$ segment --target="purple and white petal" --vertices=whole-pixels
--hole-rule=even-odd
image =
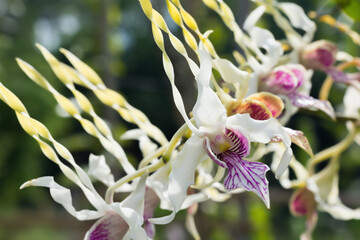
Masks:
[[[84,240],[115,240],[122,239],[128,230],[129,229],[128,225],[124,219],[118,214],[114,212],[108,212],[105,216],[98,220],[90,229],[86,234]]]
[[[227,164],[228,168],[228,172],[225,178],[224,183],[225,189],[230,190],[239,188],[243,188],[249,191],[256,193],[264,202],[268,209],[270,206],[269,199],[268,182],[266,178],[266,173],[270,168],[265,164],[258,162],[252,162],[241,159],[237,154],[229,151],[228,151],[221,154],[223,159]]]
[[[249,154],[250,150],[250,143],[247,137],[242,134],[239,130],[235,129],[227,129],[229,128],[225,129],[225,133],[229,138],[233,144],[234,145],[227,150],[234,153],[240,158],[243,158],[247,156]]]
[[[303,95],[299,93],[294,92],[294,93],[288,95],[289,98],[294,106],[301,108],[306,108],[312,110],[320,110],[327,114],[327,115],[333,119],[335,119],[335,113],[333,108],[329,102],[327,101],[319,100],[314,98],[310,96]]]
[[[219,159],[216,155],[213,151],[212,152],[211,145],[210,141],[208,137],[205,137],[204,140],[204,147],[208,155],[215,163],[221,167],[226,168],[227,168],[226,162],[225,164],[221,159]]]
[[[275,176],[277,179],[282,175],[287,168],[293,155],[291,147],[291,140],[289,136],[284,129],[284,128],[276,119],[272,118],[265,120],[256,120],[251,118],[249,114],[237,114],[228,118],[227,125],[228,123],[228,128],[241,130],[240,131],[247,134],[251,142],[268,143],[275,137],[281,138],[286,148],[276,169]]]

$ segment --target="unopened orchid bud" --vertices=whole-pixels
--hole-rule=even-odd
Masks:
[[[277,94],[282,94],[287,95],[294,92],[303,84],[305,77],[306,69],[302,65],[294,64],[290,64],[277,67],[266,77],[262,79],[260,86],[260,90],[264,91],[268,91]]]
[[[290,200],[290,205],[289,205],[291,213],[296,216],[311,216],[314,211],[316,211],[316,204],[314,196],[314,194],[306,188],[301,188],[294,192]]]
[[[329,41],[323,40],[319,40],[307,45],[303,49],[300,53],[300,61],[306,68],[311,69],[317,70],[326,71],[334,65],[335,61],[335,57],[337,53],[337,48],[335,44]]]

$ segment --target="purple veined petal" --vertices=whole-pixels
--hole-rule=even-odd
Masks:
[[[249,191],[256,193],[264,202],[267,208],[271,207],[270,206],[269,199],[268,182],[266,178],[266,173],[270,168],[265,164],[258,162],[252,162],[241,159],[237,154],[229,151],[224,152],[220,155],[228,167],[228,172],[225,178],[224,183],[225,189],[230,190],[239,188],[243,188]]]
[[[310,96],[303,95],[298,93],[293,93],[288,95],[289,98],[294,106],[301,108],[307,108],[311,110],[320,110],[327,114],[327,115],[333,119],[335,119],[335,115],[334,110],[330,103],[328,101],[324,101],[316,99]]]
[[[113,212],[108,212],[107,214],[96,222],[87,233],[86,237],[84,238],[87,240],[115,240],[122,239],[128,230],[129,229],[128,225],[124,219],[119,215]]]
[[[347,74],[346,74],[340,70],[339,70],[335,68],[330,68],[325,72],[329,75],[330,75],[334,82],[343,83],[349,84],[350,80],[350,79]]]
[[[240,158],[246,157],[249,154],[250,150],[250,144],[248,138],[242,134],[241,133],[239,130],[235,129],[227,129],[229,128],[225,129],[225,133],[233,143],[233,144],[234,145],[227,150],[234,153]]]

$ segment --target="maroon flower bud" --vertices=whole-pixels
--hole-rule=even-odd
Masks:
[[[300,53],[300,61],[306,68],[311,69],[325,71],[325,72],[331,68],[334,64],[336,60],[335,57],[337,53],[338,50],[335,44],[331,42],[324,40],[319,40],[307,45],[303,49]]]

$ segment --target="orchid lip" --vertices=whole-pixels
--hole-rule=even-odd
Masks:
[[[239,130],[226,128],[222,137],[215,137],[212,143],[207,136],[204,140],[204,146],[209,156],[215,163],[224,168],[228,168],[228,171],[224,181],[225,189],[232,190],[239,188],[243,188],[247,190],[256,193],[264,202],[269,209],[269,203],[268,182],[265,177],[266,173],[269,169],[268,165],[258,162],[250,162],[243,159],[245,157],[249,154],[250,148],[250,143],[247,137],[242,134]],[[212,145],[223,144],[223,139],[227,139],[231,143],[231,147],[224,151],[217,154],[213,151]],[[221,148],[217,146],[217,150]]]

